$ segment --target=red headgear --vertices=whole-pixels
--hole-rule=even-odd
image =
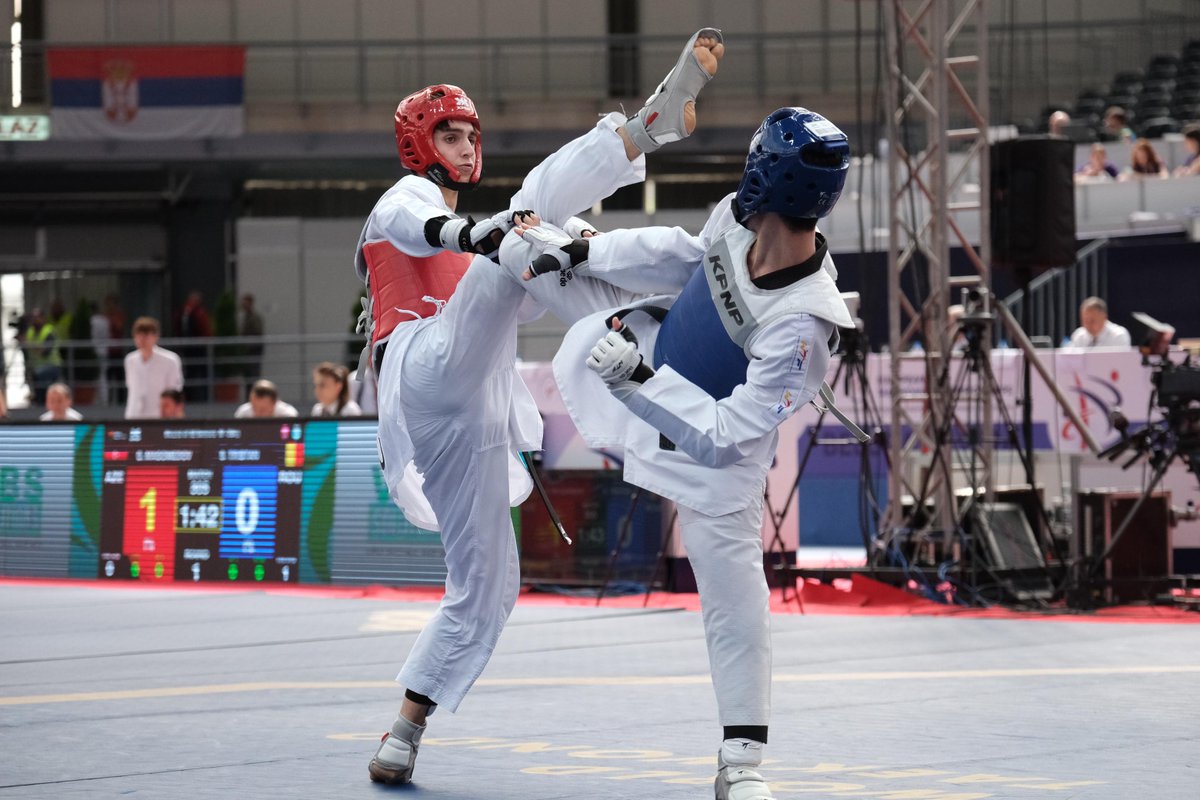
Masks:
[[[434,146],[433,137],[435,127],[445,120],[461,120],[472,124],[478,132],[480,125],[474,104],[461,88],[452,85],[440,84],[427,87],[404,98],[399,104],[395,114],[395,129],[400,158],[403,166],[420,175],[424,175],[437,184],[455,190],[472,189],[479,183],[482,169],[482,156],[480,138],[476,138],[474,170],[467,181],[458,181],[458,169],[444,160]]]

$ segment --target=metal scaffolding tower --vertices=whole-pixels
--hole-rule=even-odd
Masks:
[[[990,284],[987,17],[987,0],[883,0],[889,92],[884,110],[887,117],[890,222],[888,272],[891,423],[888,506],[880,530],[885,540],[897,531],[950,547],[957,526],[954,470],[970,471],[970,485],[993,492],[992,447],[993,384],[989,369],[956,378],[966,359],[948,357],[959,329],[947,319],[952,287],[972,285],[982,290],[979,316],[986,316]],[[950,279],[950,247],[958,245],[977,273],[968,279]],[[902,360],[921,359],[924,382],[903,381]],[[961,420],[958,415],[964,405],[974,407],[983,419]],[[983,358],[990,357],[990,324],[982,336]],[[954,450],[950,438],[968,439],[970,447]],[[937,509],[930,519],[922,518],[927,500]],[[978,247],[968,239],[967,230],[978,229]],[[977,215],[977,226],[963,224],[967,215]],[[911,353],[914,341],[923,343],[921,354]]]

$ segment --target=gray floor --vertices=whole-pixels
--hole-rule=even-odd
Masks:
[[[431,605],[287,594],[0,585],[0,797],[336,798],[708,798],[718,732],[699,616],[691,612],[519,606],[490,666],[457,715],[436,714],[411,787],[385,788],[369,783],[365,766],[400,697],[391,678]],[[774,618],[775,663],[774,716],[765,772],[779,797],[870,797],[915,800],[971,800],[975,798],[1197,800],[1200,791],[1200,626],[780,615]]]

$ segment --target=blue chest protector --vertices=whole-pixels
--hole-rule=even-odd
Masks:
[[[745,383],[749,361],[741,346],[734,342],[726,331],[713,300],[705,272],[702,268],[695,271],[662,322],[655,346],[653,364],[656,369],[668,364],[684,378],[719,400],[730,396],[736,386]]]

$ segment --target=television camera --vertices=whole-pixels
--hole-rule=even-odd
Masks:
[[[1129,421],[1118,408],[1109,415],[1112,426],[1122,434],[1119,441],[1100,453],[1100,457],[1115,461],[1123,455],[1133,453],[1121,467],[1128,468],[1144,457],[1155,471],[1157,481],[1176,457],[1180,457],[1200,480],[1200,365],[1193,364],[1191,354],[1178,363],[1169,358],[1170,345],[1175,333],[1174,328],[1141,312],[1134,312],[1131,334],[1143,357],[1143,364],[1152,367],[1151,381],[1154,387],[1153,402],[1159,409],[1160,418],[1133,432],[1129,431]]]

